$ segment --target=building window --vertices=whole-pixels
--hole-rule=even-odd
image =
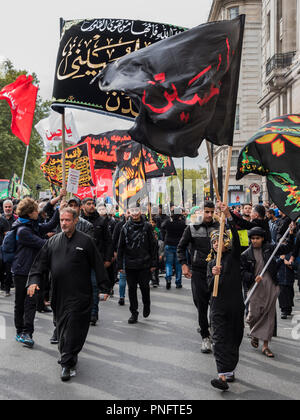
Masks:
[[[283,16],[282,11],[282,0],[277,0],[277,17],[279,21]]]
[[[236,106],[235,124],[235,130],[238,131],[240,130],[240,106],[238,103]]]
[[[271,40],[270,39],[271,31],[271,13],[270,11],[267,15],[266,29],[266,33],[267,41]]]
[[[239,8],[238,6],[236,7],[232,7],[228,9],[228,13],[230,21],[231,20],[237,18],[239,15]]]
[[[238,163],[239,151],[237,150],[233,150],[232,152],[231,167],[237,167]]]
[[[270,107],[268,104],[266,107],[266,121],[269,122],[270,120]]]

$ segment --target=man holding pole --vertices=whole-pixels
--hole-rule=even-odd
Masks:
[[[250,327],[251,343],[252,347],[259,348],[259,340],[263,341],[262,353],[269,358],[275,357],[268,346],[273,334],[275,325],[276,303],[279,293],[279,288],[277,278],[277,265],[274,256],[286,254],[292,250],[294,242],[294,223],[292,223],[287,232],[289,236],[287,244],[279,244],[279,246],[272,245],[265,240],[266,233],[261,227],[253,227],[248,233],[251,244],[249,248],[241,255],[241,267],[243,280],[247,285],[249,289],[252,288],[249,292],[248,299],[250,303],[249,312],[247,319]]]

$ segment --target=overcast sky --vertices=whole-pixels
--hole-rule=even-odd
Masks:
[[[191,28],[207,21],[212,0],[153,0],[146,1],[140,0],[108,0],[104,1],[94,0],[83,1],[73,0],[52,0],[48,1],[34,0],[16,0],[2,2],[1,7],[0,46],[0,56],[11,60],[15,68],[25,70],[30,73],[35,72],[39,80],[40,94],[44,100],[51,99],[56,59],[59,43],[59,22],[60,16],[66,20],[76,19],[105,18],[124,18],[167,23]],[[76,117],[78,128],[81,135],[93,133],[94,134],[114,129],[125,129],[130,127],[132,123],[113,117],[103,117],[92,112],[77,112]],[[200,147],[200,157],[193,159],[186,158],[186,167],[195,168],[204,164],[203,156],[205,148]],[[176,159],[176,166],[180,165],[180,160]]]

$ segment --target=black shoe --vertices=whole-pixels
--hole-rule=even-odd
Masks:
[[[287,314],[283,313],[281,315],[281,319],[287,319]]]
[[[167,282],[166,284],[166,288],[168,291],[171,287],[171,282]]]
[[[151,310],[150,311],[150,306],[144,306],[143,313],[143,317],[145,318],[149,317]]]
[[[229,387],[227,383],[227,381],[223,381],[223,380],[219,378],[220,379],[213,379],[211,382],[211,384],[213,387],[223,391],[225,391],[229,389]]]
[[[98,319],[97,317],[92,316],[91,318],[90,325],[92,326],[96,326]]]
[[[124,306],[125,304],[125,298],[120,298],[118,303],[120,306]]]
[[[176,287],[176,289],[181,289],[182,288],[182,284],[177,284]]]
[[[156,283],[156,282],[152,284],[153,288],[157,288],[159,285],[159,283]]]
[[[133,315],[128,319],[128,323],[130,324],[134,324],[138,322],[138,315]]]
[[[231,383],[235,382],[235,375],[230,375],[232,376],[227,376],[226,379],[227,383]]]
[[[69,368],[67,368],[63,367],[61,373],[61,380],[64,382],[69,381],[71,378],[71,373]]]
[[[50,338],[50,344],[57,344],[59,343],[56,331],[52,334],[54,335]]]

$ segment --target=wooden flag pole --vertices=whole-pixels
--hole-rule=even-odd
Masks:
[[[220,266],[221,265],[222,253],[222,249],[223,239],[225,228],[225,216],[223,212],[221,216],[220,227],[220,231],[218,245],[218,251],[217,255],[216,266]],[[230,170],[231,166],[232,150],[232,146],[229,146],[228,151],[227,169],[226,172],[225,188],[224,195],[224,202],[227,206],[228,202],[228,190],[229,186]],[[214,280],[214,284],[213,297],[218,297],[219,276],[220,275],[216,275]]]
[[[217,180],[215,173],[213,161],[211,152],[208,141],[206,139],[206,143],[207,151],[208,155],[210,164],[211,172],[212,175],[214,188],[216,195],[218,201],[221,201],[221,198],[219,192]],[[210,198],[213,200],[213,197]]]
[[[65,136],[65,110],[63,107],[62,120],[62,187],[65,191],[66,189],[66,168],[65,151],[66,147]]]
[[[29,145],[26,146],[26,151],[24,161],[22,175],[21,179],[20,192],[20,197],[22,198],[23,193],[23,189],[24,179],[26,167],[28,157],[29,149]]]

